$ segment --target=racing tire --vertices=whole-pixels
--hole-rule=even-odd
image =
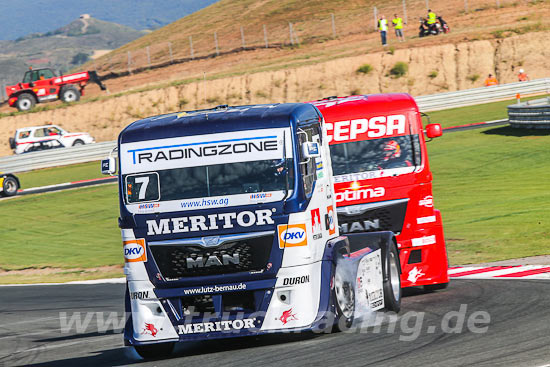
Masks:
[[[143,358],[147,360],[154,359],[160,359],[165,358],[170,356],[174,348],[175,344],[174,342],[170,342],[166,343],[151,344],[139,346],[134,346],[137,353]]]
[[[442,290],[447,288],[449,283],[447,281],[446,283],[442,283],[429,285],[424,285],[423,287],[424,291],[428,293],[433,292],[438,290]]]
[[[383,267],[384,271],[387,276],[383,284],[384,296],[385,310],[397,313],[400,311],[402,294],[401,285],[401,281],[399,261],[399,256],[395,245],[392,245],[384,260],[385,267]]]
[[[16,106],[19,111],[28,111],[32,109],[36,104],[36,99],[32,94],[26,93],[22,93],[22,94],[18,96],[18,98],[16,102]]]
[[[6,176],[4,179],[2,186],[3,192],[2,190],[2,195],[8,197],[10,197],[16,195],[19,188],[19,184],[15,178],[10,176]]]
[[[83,140],[78,139],[74,141],[72,145],[73,146],[78,146],[86,144],[82,141]]]
[[[353,286],[350,282],[342,280],[338,272],[335,271],[332,294],[335,306],[335,323],[332,331],[345,331],[350,329],[354,321],[355,309],[355,290]]]
[[[81,95],[79,91],[75,86],[69,85],[64,87],[63,87],[60,93],[60,98],[62,101],[67,103],[79,101]]]

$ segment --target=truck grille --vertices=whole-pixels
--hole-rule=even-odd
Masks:
[[[342,207],[337,208],[339,228],[341,233],[369,232],[384,231],[391,231],[397,234],[401,232],[403,225],[407,207],[408,199],[395,200]]]
[[[186,277],[215,275],[241,272],[260,271],[266,268],[273,244],[274,235],[271,231],[269,234],[250,238],[238,238],[227,240],[215,247],[205,246],[198,238],[196,243],[190,243],[187,239],[183,244],[167,243],[160,244],[150,243],[151,252],[158,267],[164,278],[170,280]]]

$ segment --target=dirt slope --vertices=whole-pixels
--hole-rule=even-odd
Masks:
[[[70,131],[88,131],[99,141],[114,140],[122,128],[136,119],[157,114],[208,107],[226,103],[233,104],[309,101],[332,95],[405,91],[415,95],[423,95],[446,90],[464,89],[480,86],[488,73],[496,73],[502,82],[515,82],[519,65],[527,70],[533,79],[547,76],[547,61],[550,56],[550,48],[546,47],[550,32],[539,32],[492,41],[485,40],[420,48],[396,50],[393,55],[385,51],[361,56],[345,57],[312,65],[308,65],[281,70],[269,71],[196,82],[124,95],[113,98],[30,114],[5,117],[0,120],[3,128],[0,134],[0,155],[10,154],[7,140],[17,128],[45,123],[49,121],[59,124]],[[388,72],[398,60],[407,63],[410,69],[405,76],[398,78],[388,77]],[[369,74],[358,73],[357,69],[366,62],[374,68]],[[474,82],[470,81],[475,74],[480,78]],[[430,78],[431,72],[436,71],[438,76]]]

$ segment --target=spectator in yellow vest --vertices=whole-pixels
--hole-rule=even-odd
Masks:
[[[386,20],[384,15],[381,15],[381,16],[378,22],[378,26],[381,37],[381,41],[383,46],[386,46],[387,44],[387,36],[386,38],[387,30],[387,20]]]
[[[436,15],[430,8],[428,11],[428,15],[427,24],[431,26],[432,25],[436,23]]]
[[[392,21],[393,25],[395,29],[395,33],[397,38],[402,42],[404,42],[403,29],[403,22],[402,18],[398,17],[397,14],[394,14],[394,18]]]

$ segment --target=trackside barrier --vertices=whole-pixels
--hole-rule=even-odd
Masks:
[[[452,92],[447,92],[430,95],[415,97],[420,110],[424,112],[474,105],[515,98],[518,92],[521,96],[539,94],[550,93],[550,78],[546,78],[525,82],[519,82],[471,89]]]
[[[525,82],[520,82],[480,88],[415,97],[421,111],[426,112],[486,103],[501,100],[515,98],[517,93],[524,95],[550,93],[550,79],[546,78]],[[0,171],[10,173],[22,172],[37,169],[99,160],[107,156],[116,145],[116,141],[111,141],[76,147],[63,148],[4,157],[0,158]]]
[[[38,169],[93,161],[102,159],[109,155],[109,154],[116,145],[116,141],[104,142],[74,147],[58,148],[50,150],[33,152],[10,156],[0,158],[0,171],[10,173],[23,172]],[[98,164],[98,175],[100,172],[100,168]]]

